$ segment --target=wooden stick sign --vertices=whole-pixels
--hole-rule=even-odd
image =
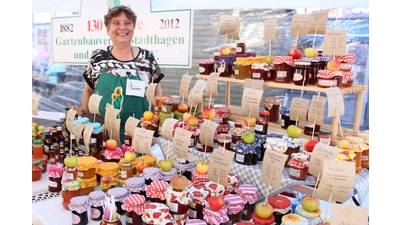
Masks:
[[[281,186],[281,179],[284,167],[284,165],[288,156],[288,155],[279,152],[274,150],[267,149],[265,152],[262,166],[261,179],[262,182],[269,184],[276,189],[279,189]]]
[[[250,88],[244,88],[242,99],[241,106],[243,110],[243,115],[247,116],[250,114],[256,116],[258,116],[259,115],[261,98],[262,98],[263,94],[263,90],[261,90]]]
[[[94,93],[89,97],[88,106],[88,108],[89,112],[95,115],[98,114],[100,114],[99,109],[100,101],[104,97]]]
[[[212,95],[217,96],[218,96],[218,91],[217,86],[218,82],[218,78],[220,74],[221,73],[217,73],[213,72],[208,77],[206,82],[205,93],[208,96]]]
[[[146,98],[149,104],[150,105],[156,106],[154,105],[156,105],[155,96],[155,91],[158,84],[159,83],[150,83],[147,88],[146,91]]]
[[[142,154],[151,155],[151,147],[153,136],[154,131],[141,128],[139,128],[139,127],[135,129],[132,141],[132,146],[135,150],[137,152]]]
[[[182,76],[180,84],[179,95],[182,98],[189,95],[189,89],[190,83],[193,77],[193,75],[190,75],[186,74]]]
[[[368,208],[361,207],[342,204],[339,204],[333,203],[332,208],[332,214],[331,225],[368,225],[368,216],[369,218],[368,212]],[[352,200],[349,200],[350,204],[351,204]]]
[[[337,154],[341,149],[340,149],[336,147],[327,145],[321,142],[318,142],[315,146],[313,151],[311,154],[309,166],[309,173],[314,176],[316,177],[323,169],[323,162],[326,160],[333,160],[335,159]]]
[[[226,187],[228,186],[228,177],[232,162],[233,158],[235,154],[234,152],[225,150],[222,146],[217,147],[219,148],[213,150],[212,154],[210,157],[209,163],[208,176],[209,180],[214,181],[212,182],[218,183]]]
[[[191,136],[192,136],[193,132],[191,132],[179,127],[177,127],[175,131],[172,144],[173,146],[173,150],[174,154],[180,158],[184,159],[188,161],[193,161],[197,160],[197,156],[194,155],[188,152]]]

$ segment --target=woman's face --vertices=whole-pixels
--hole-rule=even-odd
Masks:
[[[107,33],[110,37],[113,43],[129,43],[129,46],[133,37],[134,29],[134,25],[132,21],[126,17],[126,15],[123,11],[121,14],[111,19],[109,26],[107,29]]]

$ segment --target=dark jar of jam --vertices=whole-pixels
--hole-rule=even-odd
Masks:
[[[315,130],[314,128],[314,124],[309,122],[307,122],[305,123],[304,134],[311,136],[312,136],[312,133],[314,129],[314,133],[313,136],[317,136],[319,135],[320,125],[315,124]]]
[[[199,73],[203,75],[210,75],[214,70],[214,60],[200,60],[199,63]]]
[[[280,102],[280,98],[278,97],[266,97],[264,101],[264,110],[269,112],[268,118],[268,122],[278,123],[279,119]]]
[[[260,80],[264,80],[264,82],[267,78],[268,64],[266,63],[253,63],[251,66],[251,79]]]
[[[256,121],[255,128],[255,132],[256,134],[260,134],[264,135],[267,134],[268,129],[268,125],[270,113],[267,111],[261,111],[263,112],[259,112],[259,117]]]
[[[99,221],[102,220],[103,212],[104,214],[102,204],[105,199],[105,197],[104,192],[100,191],[93,191],[89,193],[89,199],[90,211],[91,219],[95,221]]]
[[[172,215],[182,215],[188,212],[189,208],[189,202],[190,198],[189,196],[189,192],[184,190],[182,191],[178,190],[174,190],[171,186],[169,186],[166,191],[166,205],[167,205],[169,209],[169,213]]]
[[[237,42],[236,49],[236,54],[244,54],[246,51],[246,47],[245,43],[241,42],[239,42],[238,44]]]
[[[133,210],[129,212],[126,212],[126,225],[143,225],[142,215],[139,215],[134,211]]]
[[[310,77],[308,83],[308,84],[313,85],[317,83],[317,76],[319,68],[319,62],[316,60],[312,60],[310,63]]]
[[[190,206],[188,212],[190,220],[191,219],[203,219],[203,210],[204,206],[201,204],[195,204],[194,207]]]
[[[235,155],[235,161],[238,163],[248,165],[256,165],[258,160],[258,156],[259,155],[250,153],[246,154],[241,154],[236,152]]]
[[[88,198],[83,196],[79,196],[72,198],[70,201],[69,207],[72,214],[72,224],[75,225],[86,225],[88,222],[88,212],[87,214],[88,206]]]
[[[310,62],[295,62],[295,71],[293,77],[293,81],[295,85],[302,86],[307,86],[309,81],[310,71]]]
[[[278,64],[274,64],[275,69],[276,73],[276,75],[274,81],[280,83],[290,83],[290,77],[292,66],[284,62],[285,63]]]
[[[197,150],[202,152],[206,151],[207,152],[211,152],[215,149],[212,147],[207,144],[208,145],[203,144],[200,142],[200,138],[199,137],[197,141],[196,148]]]

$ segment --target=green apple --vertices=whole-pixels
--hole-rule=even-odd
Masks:
[[[269,55],[267,56],[266,57],[266,63],[270,65],[271,64],[273,63],[274,57],[275,56]]]
[[[308,48],[306,48],[304,52],[305,57],[310,58],[314,58],[318,55],[318,51],[314,48],[310,47]]]
[[[350,145],[350,140],[347,138],[338,138],[336,142],[337,147],[343,149],[345,149],[349,147]]]
[[[69,156],[65,158],[64,161],[64,165],[69,168],[73,168],[77,166],[78,162],[78,158],[75,156]]]
[[[311,195],[307,195],[302,198],[301,205],[306,211],[312,212],[318,209],[320,205],[320,200],[318,198],[310,196]]]
[[[245,144],[250,144],[254,143],[255,139],[255,137],[254,133],[253,133],[249,131],[244,131],[246,132],[242,132],[241,137],[242,142],[247,143]]]
[[[160,167],[163,171],[167,172],[171,170],[173,166],[173,163],[169,160],[167,160],[163,159],[165,160],[160,160],[159,165],[159,169]]]
[[[287,129],[287,133],[289,137],[293,138],[297,138],[301,136],[302,131],[301,128],[298,127],[294,125],[290,125]]]
[[[261,202],[256,205],[255,212],[257,216],[263,219],[269,218],[273,213],[274,209],[273,208],[270,204],[263,202]]]

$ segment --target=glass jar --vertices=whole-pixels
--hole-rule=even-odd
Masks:
[[[278,196],[273,196],[268,199],[268,204],[269,204],[273,207],[274,211],[273,210],[273,215],[275,218],[275,223],[277,224],[281,224],[282,222],[282,217],[287,214],[290,214],[291,212],[292,206],[291,202],[288,198],[283,196],[277,195]]]
[[[188,189],[180,190],[174,190],[170,185],[165,192],[166,198],[166,205],[167,205],[169,209],[169,213],[172,215],[182,215],[187,213],[189,209],[189,199],[190,201],[189,193]]]
[[[62,203],[63,207],[67,210],[69,210],[69,207],[70,201],[73,197],[82,196],[81,190],[80,187],[80,183],[77,181],[73,181],[63,180],[62,183],[62,193],[61,195],[63,199]]]
[[[331,135],[331,131],[327,130],[321,130],[320,128],[318,136],[318,142],[321,142],[327,145],[330,145]]]
[[[121,163],[121,173],[120,171],[121,178],[126,179],[131,178],[129,177],[133,177],[133,173],[132,164],[130,161],[125,161]]]
[[[88,208],[88,198],[81,196],[76,196],[78,197],[73,197],[70,201],[69,207],[72,214],[72,224],[75,225],[86,225],[88,222],[88,212],[87,214]]]
[[[60,192],[62,189],[62,183],[61,183],[63,172],[63,167],[58,164],[54,164],[49,166],[49,169],[46,174],[47,175],[49,180],[48,183],[48,191],[51,192]]]
[[[209,146],[208,142],[207,145],[203,144],[200,142],[200,138],[198,136],[196,147],[197,150],[202,152],[206,151],[204,152],[212,152],[214,148],[210,146]]]
[[[231,136],[230,134],[220,133],[222,134],[218,134],[217,137],[218,145],[226,149],[227,150],[232,151],[230,144],[231,144]]]
[[[289,177],[293,179],[300,180],[305,180],[307,177],[308,172],[308,168],[305,164],[297,162],[295,161],[297,160],[289,161],[289,167],[290,165],[289,172]]]
[[[313,85],[317,83],[317,76],[319,68],[319,62],[316,60],[312,60],[310,63],[310,77],[308,83],[308,84]]]
[[[285,140],[287,144],[287,150],[283,153],[287,155],[289,155],[288,156],[285,163],[285,167],[289,168],[289,162],[292,154],[294,153],[298,153],[300,152],[301,140],[300,138],[295,138],[285,137]]]
[[[314,124],[309,122],[305,122],[304,134],[311,136],[312,136],[312,133],[314,129],[314,133],[313,136],[317,136],[319,135],[320,125],[315,124],[315,130],[314,128]]]
[[[362,151],[362,168],[366,168],[369,169],[369,149]]]
[[[32,181],[37,181],[41,179],[42,173],[43,162],[44,161],[43,158],[39,159],[40,158],[34,158],[33,156],[32,161]]]
[[[256,165],[258,160],[258,156],[257,154],[249,153],[245,154],[237,153],[236,151],[235,157],[235,161],[238,163],[248,165]]]
[[[362,151],[355,151],[356,157],[355,156],[355,161],[356,173],[357,173],[361,172],[363,168],[362,165]]]
[[[288,64],[285,62],[278,64],[274,64],[275,69],[276,73],[276,75],[274,81],[274,82],[283,83],[290,83],[290,77],[292,66]]]
[[[122,225],[121,218],[120,214],[116,213],[116,219],[111,221],[112,220],[105,219],[104,216],[103,214],[102,221],[100,223],[100,225]]]
[[[237,57],[235,62],[234,63],[235,75],[235,79],[242,79],[251,78],[251,66],[252,62],[250,58],[241,57]]]
[[[101,124],[97,122],[93,122],[95,123],[89,123],[89,124],[93,129],[93,131],[91,135],[91,138],[95,138],[96,140],[96,148],[99,152],[102,148],[103,138],[103,129]]]
[[[223,77],[229,77],[233,75],[234,75],[233,64],[235,60],[234,56],[232,55],[228,55],[230,56],[219,56],[219,58],[216,62],[217,66],[217,71],[221,74],[218,76]]]
[[[268,64],[266,76],[264,80],[265,81],[274,81],[276,76],[276,71],[273,64],[269,65]]]
[[[189,217],[189,218],[194,219],[203,219],[203,210],[204,206],[202,204],[198,203],[199,204],[193,204],[193,207],[191,203],[190,207],[188,211]]]
[[[268,130],[268,125],[270,113],[267,111],[261,111],[263,112],[259,112],[259,117],[256,121],[255,128],[255,133],[258,134],[264,135],[267,134]]]
[[[203,75],[210,75],[213,71],[214,73],[214,60],[200,60],[199,63],[199,73]]]
[[[310,73],[310,67],[311,63],[309,62],[295,62],[295,71],[293,77],[293,81],[295,85],[300,86],[307,86],[309,81]]]
[[[34,140],[32,145],[33,151],[33,157],[36,158],[43,158],[44,151],[43,148],[43,144],[42,140],[38,139],[39,140]]]
[[[162,125],[166,119],[171,118],[173,118],[174,113],[173,115],[173,113],[169,113],[161,112],[159,116],[159,120],[158,135],[161,135]],[[172,103],[170,103],[171,105],[172,107]]]
[[[342,86],[342,79],[343,81],[342,71],[335,71],[323,70],[319,70],[319,72],[317,76],[318,80],[317,82],[317,86],[323,88],[337,87],[341,88]]]
[[[343,72],[342,88],[343,87],[351,87],[353,83],[354,77],[354,73],[350,71],[348,72]]]
[[[204,97],[203,100],[203,109],[208,108],[214,108],[214,99],[211,98],[211,102],[209,97]]]
[[[146,204],[146,200],[144,196],[143,195],[135,194],[131,194],[133,195],[129,195],[123,204],[122,207],[126,212],[126,224],[129,225],[142,225],[143,223],[141,216],[142,216],[144,209],[144,205]]]
[[[267,80],[268,63],[253,63],[251,66],[251,79],[260,80]]]
[[[170,114],[172,111],[172,102],[163,102],[162,107],[162,112],[165,113]]]
[[[90,138],[89,149],[89,155],[97,159],[99,159],[99,152],[100,152],[98,148],[97,147],[97,139],[95,138]]]
[[[110,189],[106,192],[107,197],[111,198],[111,196],[114,196],[115,200],[116,212],[120,215],[124,215],[126,210],[122,209],[122,205],[130,193],[129,190],[123,187],[115,187]]]
[[[238,44],[237,42],[236,49],[236,54],[244,54],[246,51],[246,47],[245,43],[241,42],[239,42]]]
[[[264,110],[269,112],[269,122],[278,123],[279,119],[280,103],[280,98],[278,97],[266,97],[264,101]]]
[[[236,194],[240,196],[245,199],[246,203],[242,211],[241,218],[243,220],[249,221],[251,218],[251,216],[255,211],[256,202],[260,199],[260,194],[257,187],[251,184],[241,184],[236,190]]]
[[[179,95],[171,95],[172,105],[171,113],[172,112],[178,111],[178,108],[181,103],[181,99]]]
[[[90,211],[91,219],[95,221],[100,221],[102,218],[104,211],[103,213],[103,209],[102,204],[105,199],[105,197],[104,192],[100,191],[91,191],[93,192],[89,193],[89,199]]]

